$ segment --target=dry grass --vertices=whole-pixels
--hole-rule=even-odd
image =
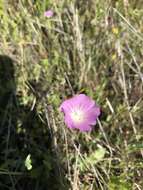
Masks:
[[[0,189],[31,189],[36,190],[53,189],[57,190],[61,189],[84,190],[113,190],[117,189],[122,190],[141,190],[143,187],[143,161],[143,131],[142,127],[143,119],[143,61],[142,63],[143,52],[142,48],[143,42],[142,28],[143,22],[143,14],[141,1],[116,1],[90,0],[88,1],[78,0],[67,1],[63,0],[36,1],[34,2],[21,0],[17,2],[0,0],[0,21],[1,25],[0,32],[0,54],[5,55],[12,59],[14,71],[11,78],[14,88],[9,88],[9,84],[7,79],[1,83],[1,97],[5,97],[6,103],[2,104],[2,99],[0,99],[1,108],[0,115],[1,126],[0,128],[1,140],[0,151],[1,149],[0,164]],[[71,131],[63,124],[63,117],[59,111],[59,106],[62,101],[67,98],[81,92],[85,93],[95,99],[102,109],[102,114],[94,130],[90,133],[81,133],[77,131]],[[32,166],[32,170],[28,171],[24,165],[25,160],[28,154],[31,154]],[[55,12],[52,18],[44,18],[43,14],[46,9],[51,9]],[[0,81],[7,76],[10,71],[7,65],[4,70],[1,69]],[[12,95],[7,97],[5,85]]]

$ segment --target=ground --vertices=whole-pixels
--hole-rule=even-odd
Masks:
[[[1,137],[0,150],[0,189],[3,190],[71,190],[143,190],[143,88],[143,7],[142,0],[86,0],[35,0],[31,1],[21,0],[7,0],[0,0],[0,121],[0,133]],[[93,132],[81,132],[77,130],[70,130],[64,123],[64,117],[59,108],[62,102],[68,98],[80,93],[84,93],[94,99],[100,108],[102,113],[92,131]],[[52,17],[47,17],[43,14],[48,10],[54,11]]]

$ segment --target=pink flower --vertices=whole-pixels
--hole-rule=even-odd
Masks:
[[[44,16],[49,18],[53,16],[53,14],[54,14],[52,10],[48,10],[44,12]]]
[[[90,131],[92,130],[92,126],[96,124],[96,120],[97,118],[100,114],[100,109],[96,104],[94,100],[93,100],[89,97],[83,94],[78,94],[80,95],[75,95],[75,96],[63,102],[60,107],[60,111],[64,113],[65,124],[66,124],[68,128],[73,129],[75,128],[80,130],[81,131]]]

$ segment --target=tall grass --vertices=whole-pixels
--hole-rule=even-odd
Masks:
[[[122,190],[141,190],[143,187],[143,131],[142,127],[143,121],[143,53],[142,49],[143,43],[143,6],[141,1],[117,0],[119,1],[90,0],[86,1],[82,0],[61,0],[27,1],[23,0],[15,1],[8,1],[0,0],[0,54],[6,58],[2,61],[0,57],[0,62],[5,65],[0,71],[1,90],[0,95],[0,131],[1,137],[0,154],[0,189],[5,189],[42,190],[46,189],[64,190],[62,189],[85,190],[113,190],[117,189]],[[63,100],[78,93],[84,93],[92,97],[102,109],[102,114],[94,130],[90,133],[83,133],[69,130],[64,124],[62,115],[59,111],[59,106]],[[29,170],[25,165],[26,158],[30,154],[32,169]],[[54,16],[50,18],[44,17],[44,12],[49,9],[53,10]],[[7,63],[9,59],[14,70],[13,74]],[[6,96],[9,90],[11,95]],[[14,88],[9,87],[12,83]],[[7,76],[12,75],[10,79]],[[3,100],[6,100],[3,106]]]

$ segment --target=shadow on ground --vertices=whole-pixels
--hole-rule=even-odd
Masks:
[[[52,141],[52,137],[49,132],[46,122],[42,121],[41,120],[36,110],[36,105],[33,110],[28,106],[23,106],[19,98],[16,94],[16,86],[14,64],[13,60],[9,57],[5,55],[0,55],[0,134],[1,138],[0,147],[0,190],[6,189],[31,190],[52,190],[69,189],[68,183],[65,178],[64,173],[57,168],[60,162],[56,160],[58,159],[53,150]],[[28,170],[25,166],[24,162],[26,158],[29,154],[31,155],[32,165],[32,169]]]

